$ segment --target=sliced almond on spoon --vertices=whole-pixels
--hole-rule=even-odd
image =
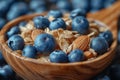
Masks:
[[[73,45],[73,49],[77,49],[77,48],[84,51],[87,50],[88,50],[90,41],[90,37],[86,35],[82,35],[84,36],[79,36],[78,38],[74,40]]]

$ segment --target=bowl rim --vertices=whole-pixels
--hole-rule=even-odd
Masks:
[[[90,60],[78,62],[70,63],[52,63],[48,62],[50,63],[45,62],[45,63],[40,62],[37,60],[31,58],[27,58],[23,56],[18,56],[17,54],[16,56],[17,52],[13,51],[8,47],[6,42],[4,41],[6,41],[5,38],[5,34],[7,30],[15,25],[17,25],[19,22],[32,19],[33,18],[36,16],[43,16],[48,13],[46,13],[45,11],[45,13],[37,14],[31,14],[22,16],[15,19],[7,23],[3,28],[2,30],[1,28],[0,35],[1,40],[0,38],[0,44],[3,49],[9,49],[7,50],[10,55],[11,53],[11,55],[23,60],[34,63],[45,65],[49,65],[54,66],[52,65],[61,66],[73,66],[77,65],[90,64],[100,60],[108,56],[110,56],[108,55],[114,52],[117,45],[117,39],[115,38],[111,46],[110,45],[110,50],[102,55],[97,57],[97,58]],[[102,23],[104,26],[105,24],[98,20],[96,20]],[[15,54],[13,54],[14,52]]]

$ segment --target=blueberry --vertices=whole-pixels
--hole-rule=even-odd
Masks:
[[[49,28],[52,30],[58,29],[59,28],[66,29],[66,24],[62,18],[57,18],[55,19],[50,23]]]
[[[60,50],[56,50],[52,52],[49,57],[50,61],[54,63],[64,63],[68,62],[68,57],[66,53]]]
[[[104,7],[108,7],[112,5],[116,0],[108,0],[104,2]]]
[[[22,55],[26,57],[32,58],[36,58],[37,52],[37,51],[35,47],[31,45],[26,45],[28,46],[25,46],[22,52]]]
[[[28,5],[24,2],[17,2],[15,3],[11,6],[10,10],[16,11],[17,10],[18,12],[18,9],[20,13],[21,12],[23,14],[27,13],[29,10]]]
[[[58,0],[49,0],[49,2],[53,3],[57,3]]]
[[[13,50],[22,50],[24,47],[24,41],[22,37],[18,35],[15,35],[11,36],[8,40],[8,46]]]
[[[7,18],[8,20],[12,20],[20,16],[27,14],[29,11],[29,9],[26,3],[22,2],[17,2],[13,4],[7,14]]]
[[[12,27],[7,33],[7,36],[8,38],[16,34],[20,33],[20,30],[18,26],[16,26]]]
[[[19,27],[23,27],[26,26],[27,22],[28,21],[23,21],[19,23]]]
[[[5,15],[7,12],[9,8],[9,3],[7,1],[3,0],[1,1],[0,2],[0,17],[5,17]]]
[[[0,79],[3,80],[9,80],[7,76],[7,74],[5,70],[1,69],[0,70]]]
[[[69,1],[65,0],[61,0],[57,1],[57,4],[56,4],[59,10],[61,10],[63,12],[68,12],[72,10],[72,6]]]
[[[111,66],[110,69],[109,73],[111,80],[120,80],[120,75],[119,77],[120,73],[120,64],[115,64]]]
[[[31,10],[36,10],[36,9],[41,7],[46,6],[46,4],[45,0],[31,0],[29,6]]]
[[[42,16],[38,16],[33,19],[34,25],[37,29],[44,29],[48,27],[49,27],[50,22],[49,21],[48,19]]]
[[[70,14],[70,18],[73,19],[77,16],[84,16],[85,18],[86,14],[86,11],[83,9],[74,9]]]
[[[0,80],[14,80],[15,73],[14,72],[10,66],[8,65],[4,65],[6,66],[2,66],[4,67],[0,69]]]
[[[118,32],[118,42],[120,45],[120,29]]]
[[[113,36],[111,32],[111,31],[108,30],[100,34],[99,35],[99,36],[105,38],[106,41],[108,42],[109,46],[112,44],[113,40]]]
[[[52,52],[55,48],[56,47],[56,43],[54,37],[52,35],[45,33],[41,34],[39,34],[36,38],[34,42],[34,45],[38,52],[48,53]]]
[[[6,65],[6,62],[3,56],[1,50],[0,52],[0,66],[4,65],[5,63]]]
[[[0,31],[2,29],[6,22],[6,20],[2,18],[0,18]]]
[[[10,76],[14,75],[14,71],[12,69],[10,65],[6,65],[2,68],[7,72],[7,74]]]
[[[13,3],[15,3],[16,0],[11,0],[7,1],[9,4],[10,7]]]
[[[108,46],[108,44],[106,40],[102,37],[95,37],[97,38],[93,38],[90,44],[90,48],[94,49],[98,54],[102,54],[106,52],[107,52]]]
[[[8,21],[12,20],[22,15],[18,13],[20,11],[15,11],[9,10],[7,14],[7,16],[6,16]]]
[[[44,5],[43,7],[37,8],[35,11],[35,13],[42,13],[46,11],[47,9]]]
[[[48,14],[48,16],[51,16],[55,18],[59,18],[63,16],[62,12],[58,10],[50,10]]]
[[[78,16],[74,18],[72,22],[72,30],[75,31],[76,31],[81,34],[87,34],[87,33],[89,30],[89,23],[87,19],[85,17],[81,16]]]
[[[68,54],[68,58],[69,62],[78,62],[83,60],[84,59],[84,55],[82,50],[76,49],[74,50],[73,50]]]
[[[90,8],[99,10],[102,9],[104,6],[104,0],[91,0],[91,4],[90,2],[91,6],[92,7]]]
[[[104,75],[100,76],[102,75],[98,76],[93,80],[112,80],[109,78],[110,77],[106,75],[102,76]]]
[[[80,8],[81,9],[85,10],[86,12],[90,10],[90,0],[72,0],[72,4],[74,9]]]

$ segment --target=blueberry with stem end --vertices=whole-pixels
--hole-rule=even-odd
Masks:
[[[9,47],[13,50],[22,50],[23,49],[25,44],[24,41],[22,37],[16,34],[16,35],[11,36],[8,40],[8,43],[7,43]]]
[[[87,19],[85,17],[81,16],[78,16],[74,18],[72,22],[72,30],[75,31],[76,31],[80,34],[87,34],[89,30],[89,23]]]
[[[46,53],[50,53],[51,52],[55,49],[56,46],[56,42],[53,36],[49,34],[45,33],[41,33],[43,34],[40,34],[35,38],[34,45],[38,52]]]

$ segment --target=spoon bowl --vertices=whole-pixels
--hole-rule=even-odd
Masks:
[[[5,33],[13,26],[17,24],[22,21],[29,20],[36,16],[40,15],[44,15],[47,13],[37,14],[33,14],[20,17],[6,24],[2,30],[1,29],[0,36],[0,49],[2,50],[4,58],[5,58],[8,63],[9,63],[16,73],[24,79],[27,80],[90,80],[90,78],[91,78],[102,71],[103,70],[110,64],[113,59],[115,55],[115,51],[117,44],[117,25],[116,27],[117,22],[118,10],[116,7],[119,7],[120,3],[120,2],[117,3],[112,6],[114,7],[111,7],[115,14],[115,15],[109,18],[108,14],[109,15],[113,15],[112,12],[107,12],[111,9],[107,9],[99,12],[95,14],[88,14],[88,18],[92,18],[96,20],[96,19],[102,21],[103,24],[106,23],[108,27],[109,26],[111,31],[113,34],[114,41],[113,42],[111,46],[109,51],[106,53],[92,60],[85,61],[81,62],[71,63],[61,63],[63,64],[57,63],[42,63],[34,59],[27,58],[20,56],[22,55],[17,54],[17,52],[13,51],[7,46],[6,41]],[[100,18],[98,15],[99,15],[104,12],[106,13],[102,16],[102,14]]]

